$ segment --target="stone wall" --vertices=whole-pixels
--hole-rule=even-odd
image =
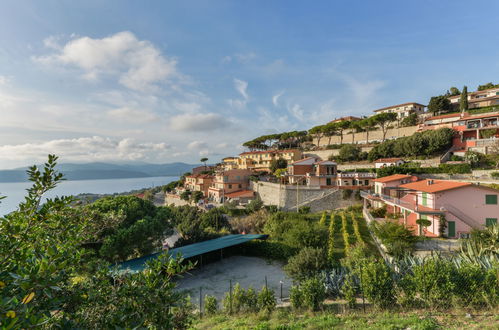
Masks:
[[[409,136],[413,134],[418,130],[418,126],[411,126],[409,127],[404,127],[388,129],[386,136],[386,139],[391,139],[400,137]],[[367,136],[366,132],[355,133],[352,140],[352,133],[351,135],[348,130],[347,132],[343,134],[343,143],[359,143],[363,144],[367,143]],[[320,146],[325,146],[329,144],[340,144],[341,136],[332,136],[329,141],[329,137],[324,137],[320,139]],[[369,142],[376,141],[382,141],[383,135],[382,130],[378,130],[374,131],[369,131]],[[313,139],[313,143],[318,146],[317,139]]]
[[[310,207],[312,212],[317,212],[325,210],[331,210],[348,206],[360,202],[354,200],[352,195],[352,199],[347,200],[343,200],[341,190],[332,191],[325,189],[314,188],[305,186],[299,186],[283,185],[265,182],[251,182],[250,186],[252,190],[256,192],[265,205],[275,205],[284,210],[289,210],[296,211],[296,206],[303,207]]]
[[[166,194],[165,197],[165,205],[170,205],[172,204],[176,206],[191,205],[188,201],[183,200],[177,195],[170,194]]]
[[[326,160],[331,156],[338,156],[339,154],[339,149],[330,149],[326,150],[322,150],[308,151],[304,152],[304,157],[318,157],[324,160]],[[362,152],[369,152],[373,147],[369,146],[360,146]]]
[[[337,169],[343,171],[352,171],[356,169],[376,168],[374,163],[360,163],[358,164],[341,164],[337,166]]]

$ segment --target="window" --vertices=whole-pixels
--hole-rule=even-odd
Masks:
[[[422,194],[422,204],[423,206],[427,206],[427,194],[428,193],[424,192]]]
[[[365,180],[365,184],[366,186],[369,185],[369,180]]]
[[[487,228],[488,226],[492,226],[497,224],[497,218],[486,218],[486,224]]]
[[[230,189],[232,189],[232,184],[229,184],[228,187]]]
[[[485,203],[489,205],[497,205],[498,203],[497,199],[497,195],[485,195]]]
[[[238,184],[238,188],[242,188],[242,185],[240,184]]]

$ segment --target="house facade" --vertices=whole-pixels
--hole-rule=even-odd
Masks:
[[[361,194],[365,201],[375,207],[387,206],[388,213],[396,216],[404,225],[413,230],[415,234],[431,237],[445,236],[451,238],[467,238],[473,229],[482,229],[497,222],[499,215],[499,191],[494,189],[466,182],[427,179],[421,180],[414,176],[399,174],[375,180],[375,190],[373,194],[369,193]]]
[[[223,171],[215,174],[213,181],[211,185],[208,190],[208,199],[218,202],[222,202],[227,199],[228,194],[240,191],[249,190],[249,178],[252,174],[252,171],[244,169],[235,169],[233,170]]]
[[[281,158],[285,160],[289,163],[302,159],[302,152],[297,149],[285,149],[283,150],[277,150],[255,151],[244,152],[240,154],[237,163],[239,169],[248,169],[258,171],[270,171],[270,167],[273,160],[276,160]]]
[[[290,184],[296,184],[305,185],[313,187],[329,188],[360,189],[367,189],[372,186],[372,182],[375,177],[375,173],[355,172],[346,172],[338,173],[336,163],[328,160],[321,160],[315,157],[308,157],[288,165],[287,175],[287,179]]]
[[[484,107],[498,105],[499,107],[499,87],[490,89],[468,93],[468,108],[471,109]],[[458,109],[460,101],[461,95],[456,95],[448,97],[448,98],[453,108]]]
[[[394,166],[399,166],[405,163],[405,161],[401,158],[382,158],[375,161],[375,167],[376,169],[385,167]]]
[[[408,116],[413,113],[420,115],[424,113],[425,105],[413,102],[408,102],[410,103],[405,103],[391,106],[382,108],[380,109],[374,110],[375,114],[386,113],[395,113],[397,114],[397,118],[400,120]]]
[[[214,179],[214,176],[206,174],[195,174],[187,176],[185,178],[184,188],[191,191],[201,191],[205,197],[208,197],[208,191]]]

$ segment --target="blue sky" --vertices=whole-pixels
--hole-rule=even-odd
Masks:
[[[471,91],[480,83],[499,82],[499,35],[497,31],[498,1],[488,1],[266,1],[19,1],[0,2],[0,168],[10,168],[42,161],[48,152],[58,154],[63,162],[115,161],[194,162],[204,155],[214,162],[222,157],[239,153],[241,143],[258,135],[288,130],[306,129],[344,115],[368,115],[376,108],[412,101],[426,104],[431,96],[440,94],[450,87],[468,85]]]

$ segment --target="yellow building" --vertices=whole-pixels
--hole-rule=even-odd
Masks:
[[[249,169],[259,171],[270,171],[271,162],[281,158],[287,161],[289,164],[302,158],[302,151],[295,149],[286,149],[282,150],[253,151],[241,153],[237,161],[239,169]]]

